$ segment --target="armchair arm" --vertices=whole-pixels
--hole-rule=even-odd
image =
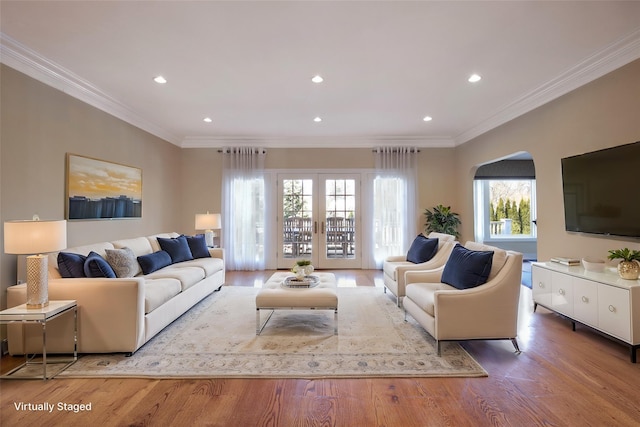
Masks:
[[[390,262],[405,262],[406,260],[406,255],[397,255],[393,256],[388,256],[385,260],[385,261]]]

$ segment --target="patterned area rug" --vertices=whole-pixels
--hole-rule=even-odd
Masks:
[[[487,376],[486,371],[457,343],[442,343],[442,357],[435,355],[435,341],[409,316],[405,323],[403,311],[394,304],[395,299],[384,294],[381,288],[367,287],[339,288],[338,336],[333,334],[334,319],[333,311],[310,311],[288,310],[276,311],[260,335],[256,336],[255,296],[258,289],[246,287],[223,287],[221,291],[209,296],[165,329],[129,358],[122,354],[86,355],[58,376],[63,378],[112,377],[177,378],[309,378],[372,377],[470,377]]]

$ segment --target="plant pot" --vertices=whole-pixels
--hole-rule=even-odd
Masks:
[[[629,280],[636,280],[640,275],[640,264],[635,261],[621,261],[617,267],[618,272],[621,278]]]

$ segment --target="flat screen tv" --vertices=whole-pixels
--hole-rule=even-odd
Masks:
[[[566,231],[640,238],[640,141],[633,143],[561,159],[562,167],[565,223]]]

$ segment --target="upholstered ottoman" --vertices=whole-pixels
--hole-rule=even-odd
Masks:
[[[260,334],[273,314],[277,310],[334,310],[334,334],[338,334],[338,300],[335,276],[331,273],[316,272],[312,275],[318,277],[318,283],[311,287],[287,287],[283,285],[285,280],[293,274],[286,272],[277,272],[267,280],[256,296],[256,335]],[[271,310],[267,318],[261,322],[261,310]]]

